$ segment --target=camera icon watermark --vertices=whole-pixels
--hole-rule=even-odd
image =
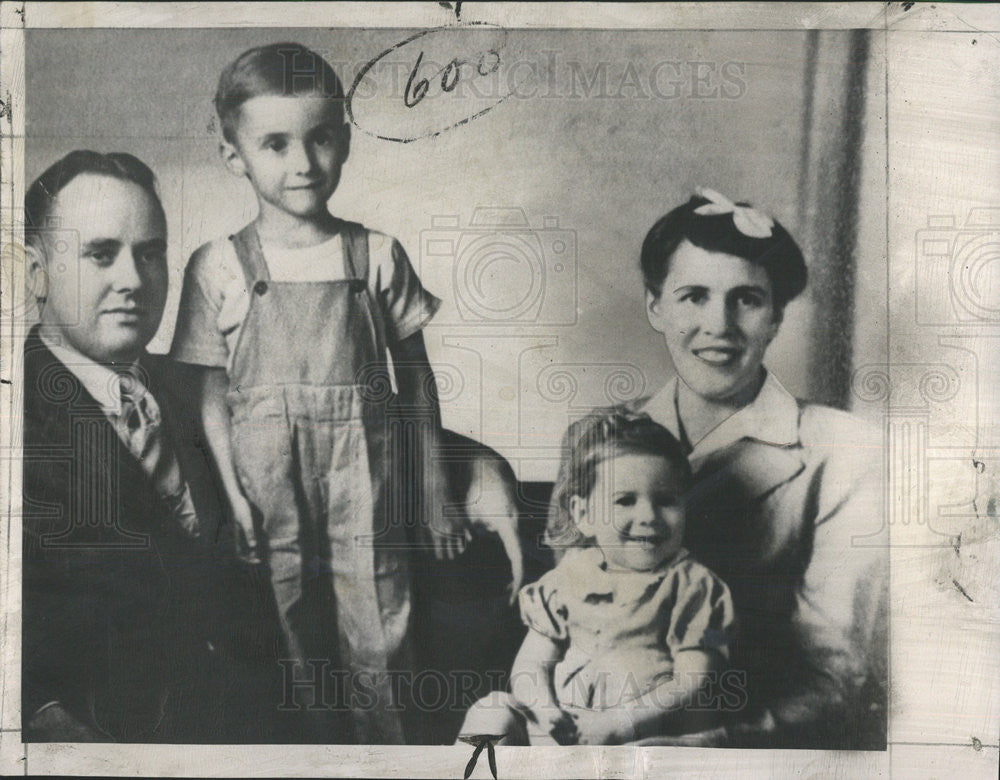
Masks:
[[[74,325],[80,321],[78,294],[80,287],[80,239],[77,231],[62,227],[56,222],[35,228],[24,226],[22,213],[14,212],[12,222],[9,212],[2,214],[3,224],[7,227],[0,250],[0,283],[5,291],[0,316],[0,328],[9,328],[12,333],[25,332],[40,319],[42,306],[50,290],[57,286],[64,291],[63,297],[66,302],[64,316],[68,317],[67,324]],[[23,240],[14,238],[23,229]]]
[[[419,274],[424,281],[435,280],[439,289],[451,290],[454,305],[443,307],[434,324],[449,325],[573,325],[577,319],[577,239],[575,230],[561,228],[557,217],[545,216],[540,226],[532,227],[523,209],[516,207],[478,207],[466,227],[462,226],[458,215],[440,215],[432,218],[431,228],[420,233]]]
[[[964,225],[958,226],[953,216],[932,216],[928,218],[928,227],[916,233],[916,321],[923,325],[995,324],[1000,322],[1000,208],[972,208]]]

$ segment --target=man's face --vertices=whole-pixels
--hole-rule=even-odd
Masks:
[[[48,215],[54,229],[41,235],[42,251],[33,270],[45,273],[46,299],[42,309],[41,325],[60,332],[70,346],[96,362],[128,362],[134,360],[153,337],[162,318],[167,291],[166,228],[162,207],[147,191],[135,183],[99,174],[80,174],[60,191]]]

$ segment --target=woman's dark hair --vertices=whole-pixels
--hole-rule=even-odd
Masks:
[[[317,53],[298,43],[286,42],[252,48],[244,52],[224,70],[220,77],[214,101],[224,137],[230,143],[235,142],[235,127],[240,106],[252,98],[265,95],[294,96],[316,94],[340,101],[344,98],[343,85],[332,67]]]
[[[670,211],[653,225],[643,243],[640,262],[646,289],[659,298],[672,256],[684,240],[704,250],[738,256],[763,267],[771,283],[776,311],[780,313],[788,302],[802,292],[807,282],[807,270],[801,250],[793,238],[777,221],[773,221],[769,237],[757,237],[747,234],[738,228],[732,211],[725,213],[699,214],[696,210],[711,203],[710,199],[696,194],[686,203]],[[746,202],[740,202],[737,207],[750,207]]]
[[[149,194],[162,211],[162,204],[156,189],[155,175],[147,165],[132,155],[125,153],[112,153],[104,154],[88,150],[76,150],[69,153],[45,170],[29,187],[25,195],[25,216],[26,240],[37,242],[40,231],[46,228],[52,205],[61,191],[76,177],[83,174],[103,175],[137,184]]]
[[[589,542],[577,528],[568,509],[572,495],[589,498],[596,480],[597,467],[600,463],[621,455],[648,455],[665,458],[676,470],[686,489],[691,477],[691,469],[682,446],[668,430],[654,421],[646,414],[619,407],[594,410],[586,416],[572,423],[563,437],[561,461],[550,504],[546,541],[552,547],[580,546]]]

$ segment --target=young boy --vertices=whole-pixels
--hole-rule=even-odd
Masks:
[[[195,250],[187,269],[171,356],[199,367],[203,430],[249,554],[267,562],[293,666],[286,670],[286,704],[305,706],[312,716],[315,739],[327,742],[397,743],[405,741],[389,671],[405,668],[410,615],[409,538],[402,522],[429,534],[439,557],[454,557],[466,538],[431,524],[422,509],[440,494],[441,479],[432,479],[420,455],[436,445],[441,419],[421,331],[441,302],[422,287],[403,249],[395,239],[330,215],[326,204],[338,185],[350,145],[341,82],[319,55],[298,44],[275,44],[246,51],[222,73],[214,103],[222,126],[221,154],[229,171],[250,181],[260,206],[257,218],[233,236],[212,241]],[[405,446],[409,458],[390,469],[390,454]],[[399,395],[393,399],[387,350]],[[349,725],[332,714],[347,709]]]

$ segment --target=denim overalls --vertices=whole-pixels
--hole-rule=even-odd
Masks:
[[[262,516],[261,550],[267,563],[296,679],[320,680],[310,691],[301,685],[285,692],[285,703],[297,702],[348,711],[354,734],[319,733],[320,740],[334,742],[403,743],[402,726],[386,671],[407,668],[410,612],[410,580],[405,529],[387,515],[389,485],[387,407],[392,397],[382,316],[366,282],[369,261],[367,231],[358,223],[344,222],[340,231],[344,246],[345,278],[335,282],[272,282],[252,223],[231,238],[251,292],[250,306],[233,355],[227,399],[231,413],[233,456],[241,487]],[[336,718],[319,714],[311,723],[320,732],[338,731]]]

